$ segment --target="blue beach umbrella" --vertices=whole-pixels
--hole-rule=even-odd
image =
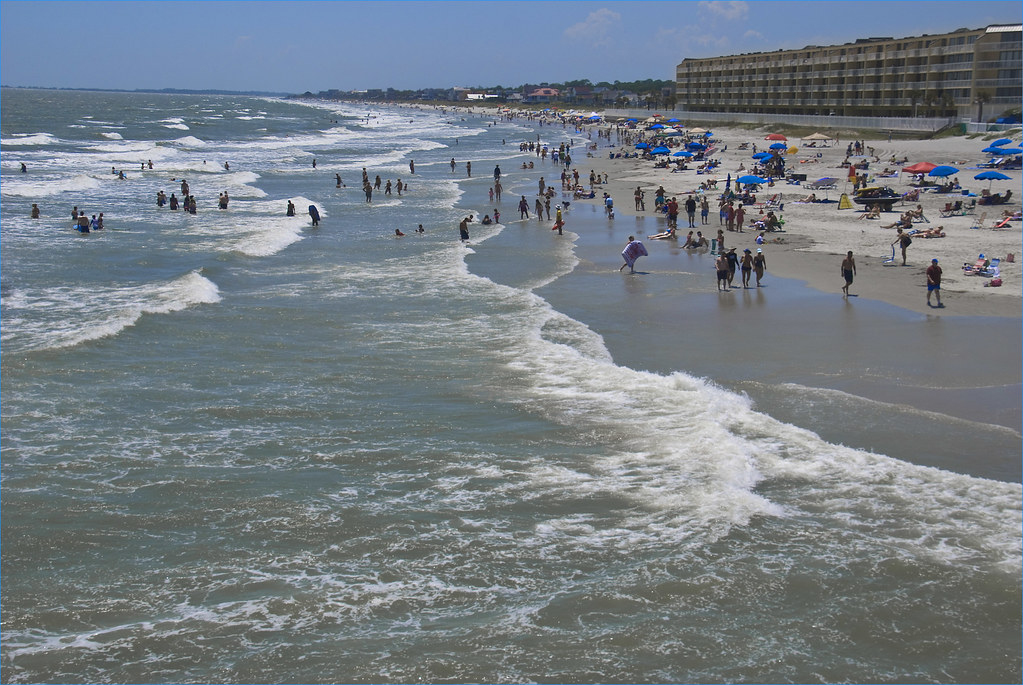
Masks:
[[[980,180],[989,180],[989,191],[993,180],[1010,180],[1011,177],[995,170],[986,170],[974,176],[975,179]]]
[[[1004,149],[1000,147],[992,146],[983,149],[982,152],[988,153],[993,155],[1006,154]]]
[[[928,176],[937,177],[945,177],[959,172],[959,169],[946,165],[938,166],[928,172]]]
[[[1013,155],[1023,154],[1023,149],[1019,148],[999,148],[1000,154],[1004,154]]]
[[[663,129],[666,127],[662,124],[658,123],[648,127],[653,130],[656,129]]]
[[[671,156],[682,157],[691,157],[695,155],[691,152],[685,150],[681,150],[681,151],[676,152]]]
[[[787,145],[783,143],[779,142],[773,144],[768,147],[771,149],[776,149],[778,150],[783,149],[787,149]]]
[[[751,158],[760,160],[769,158],[774,156],[773,153],[767,152],[759,152],[751,156],[753,157]]]
[[[990,146],[1003,146],[1008,144],[1012,142],[1012,139],[1003,138],[992,142]]]
[[[754,175],[745,175],[736,179],[736,183],[749,184],[760,184],[767,183],[767,180]]]
[[[686,146],[691,150],[706,150],[706,145],[699,143],[695,142],[691,142]]]
[[[649,149],[649,144],[640,142],[642,143],[635,144],[635,149]]]
[[[650,152],[655,155],[664,154],[669,154],[670,152],[669,148],[662,146],[654,148]]]
[[[973,177],[978,180],[1010,180],[1011,177],[995,170],[986,170]]]

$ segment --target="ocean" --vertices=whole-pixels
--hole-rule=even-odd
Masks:
[[[546,222],[518,221],[517,197],[534,198],[540,174],[556,187],[561,168],[518,148],[523,140],[583,147],[574,129],[449,110],[288,101],[272,98],[4,89],[0,101],[0,291],[2,395],[1,680],[10,682],[1020,682],[1021,500],[1018,415],[995,419],[915,405],[904,382],[870,390],[890,369],[851,365],[824,381],[817,342],[793,350],[758,319],[759,364],[724,364],[741,349],[714,346],[717,298],[691,296],[698,319],[678,328],[680,351],[633,328],[657,299],[652,282],[619,274],[621,242],[594,207],[571,202],[565,236],[555,239]],[[179,193],[184,178],[198,202],[196,215],[157,206],[156,192]],[[362,169],[410,188],[364,199]],[[71,228],[71,207],[104,216],[105,229],[82,235]],[[948,396],[966,382],[950,373],[930,394]],[[495,165],[502,168],[503,203],[489,203]],[[927,330],[919,339],[959,344],[958,333]],[[459,241],[457,223],[472,213],[469,242]],[[500,223],[477,223],[498,205]],[[920,360],[891,365],[911,375]],[[864,339],[885,334],[860,323]]]

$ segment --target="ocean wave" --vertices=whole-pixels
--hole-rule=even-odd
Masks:
[[[164,314],[182,310],[195,305],[215,303],[221,300],[217,286],[198,271],[193,271],[172,281],[130,286],[82,289],[73,287],[48,288],[38,292],[14,290],[3,302],[5,327],[0,338],[9,351],[25,352],[71,347],[85,342],[115,335],[134,324],[145,314]]]
[[[61,141],[50,133],[37,133],[35,134],[14,134],[10,137],[0,138],[0,145],[11,146],[34,146],[53,145],[57,144]]]

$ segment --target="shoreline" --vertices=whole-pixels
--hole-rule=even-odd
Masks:
[[[840,265],[848,250],[853,250],[857,271],[848,301],[876,300],[920,314],[948,317],[969,316],[1023,318],[1020,262],[1023,245],[1018,221],[1002,229],[989,228],[1005,208],[1019,210],[1023,170],[1004,171],[1011,179],[991,182],[974,180],[976,164],[989,157],[981,152],[994,133],[929,140],[888,140],[860,138],[866,147],[874,149],[881,162],[870,164],[870,175],[886,167],[896,169],[921,161],[956,165],[961,186],[978,194],[989,186],[992,194],[1012,190],[1015,196],[1010,204],[977,207],[973,215],[940,217],[946,203],[965,199],[963,194],[920,193],[919,201],[898,203],[879,220],[859,220],[865,212],[857,205],[840,211],[838,200],[844,192],[852,197],[852,186],[841,166],[849,140],[838,140],[829,147],[799,149],[800,141],[788,141],[798,151],[785,157],[789,169],[806,175],[808,181],[827,176],[841,179],[824,203],[798,203],[812,190],[782,182],[760,189],[758,201],[776,194],[784,209],[776,213],[786,221],[784,231],[766,234],[767,275],[803,281],[808,287],[843,299]],[[729,173],[734,180],[752,167],[752,146],[767,147],[769,128],[753,130],[721,127],[713,133],[720,146],[708,156],[721,162],[712,174],[698,175],[694,167],[681,173],[655,168],[652,159],[609,159],[609,152],[633,153],[636,139],[654,140],[643,124],[627,133],[633,137],[627,144],[618,138],[616,123],[579,125],[573,138],[571,167],[578,170],[584,186],[591,171],[608,175],[608,183],[594,185],[595,199],[570,199],[571,203],[601,205],[604,191],[614,197],[616,217],[648,217],[657,223],[656,233],[666,228],[664,215],[654,211],[654,192],[660,185],[681,204],[708,178],[718,179],[717,190],[706,191],[710,206],[709,224],[701,227],[698,211],[696,231],[706,227],[708,242],[719,229],[717,201]],[[884,264],[891,257],[895,231],[880,227],[920,203],[929,222],[914,224],[913,229],[942,228],[947,237],[928,239],[917,237],[907,252],[907,266]],[[974,263],[980,254],[1001,259],[1002,287],[985,287],[986,278],[963,273],[962,265]],[[925,270],[936,257],[942,269],[942,308],[928,307]],[[755,249],[756,234],[748,229],[742,233],[725,231],[726,247]],[[900,171],[896,177],[871,179],[873,185],[888,185],[901,194],[911,190],[911,176]],[[530,175],[550,174],[550,185],[559,190],[561,165],[540,162]],[[478,105],[464,110],[500,121],[506,117],[498,109]],[[634,191],[638,185],[646,194],[646,212],[634,209]],[[650,249],[675,240],[646,240],[649,233],[637,236]],[[680,211],[678,232],[683,236],[689,230],[684,210]],[[610,137],[597,137],[596,130],[610,131]],[[892,164],[889,159],[910,159],[906,164]],[[986,228],[972,229],[984,216]],[[586,150],[587,144],[596,142],[596,150]],[[748,143],[751,149],[739,150],[740,143]],[[535,192],[526,195],[532,206]],[[762,213],[754,208],[746,217]],[[1007,261],[1010,253],[1019,260]]]

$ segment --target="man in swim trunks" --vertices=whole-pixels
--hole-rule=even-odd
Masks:
[[[931,265],[926,269],[927,289],[927,304],[931,307],[931,298],[933,292],[937,299],[937,308],[943,307],[940,297],[940,285],[942,273],[942,269],[938,265],[938,259],[931,259]]]
[[[845,281],[845,285],[841,288],[845,296],[849,294],[848,290],[853,281],[856,271],[856,267],[852,251],[848,251],[846,258],[842,261],[841,268],[842,275]]]

